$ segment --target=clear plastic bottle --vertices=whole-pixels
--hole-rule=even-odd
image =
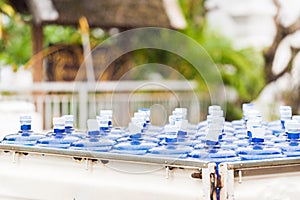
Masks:
[[[296,120],[287,120],[285,121],[286,135],[286,141],[281,143],[282,146],[281,147],[284,154],[289,157],[293,157],[300,156],[300,139],[299,141],[300,135],[300,122]]]
[[[63,117],[65,121],[65,133],[74,136],[81,138],[81,139],[87,136],[83,131],[79,131],[74,129],[74,116],[72,115],[64,115]]]
[[[225,142],[222,141],[223,138],[218,137],[222,134],[222,131],[218,128],[214,128],[214,123],[212,123],[209,127],[206,132],[207,136],[204,143],[195,146],[195,150],[190,153],[189,156],[193,159],[200,159],[205,161],[218,162],[216,163],[223,162],[231,162],[239,160],[236,153],[230,148],[226,146]],[[222,143],[224,146],[224,148],[222,148]],[[225,139],[228,137],[224,137]]]
[[[287,120],[291,120],[292,118],[292,110],[291,106],[280,106],[280,111],[279,109],[280,115],[280,120],[282,125],[282,129],[285,130],[285,121]]]
[[[89,135],[85,138],[71,143],[70,149],[81,150],[88,151],[107,152],[111,150],[113,145],[116,143],[114,140],[109,139],[101,137],[99,129],[97,120],[89,119],[87,122],[88,126],[88,130],[87,135]]]
[[[101,134],[106,134],[110,132],[111,128],[110,121],[110,117],[105,115],[103,116],[97,116],[96,118],[99,125],[99,130]]]
[[[159,146],[154,147],[149,150],[149,155],[156,157],[179,158],[187,158],[188,154],[193,150],[193,146],[194,146],[200,142],[191,139],[193,138],[188,136],[188,128],[189,124],[186,119],[187,115],[187,108],[176,108],[169,117],[169,124],[165,125],[163,132],[158,136],[160,139]],[[195,135],[192,136],[195,138]]]
[[[150,149],[158,145],[157,144],[157,143],[140,139],[129,139],[131,140],[119,142],[118,144],[114,145],[113,150],[112,152],[117,153],[123,154],[140,155],[145,155],[148,151]]]
[[[124,154],[141,155],[145,155],[149,150],[150,149],[158,145],[159,139],[150,135],[146,135],[145,133],[148,128],[147,117],[149,113],[145,110],[139,110],[139,112],[134,113],[134,115],[131,119],[131,121],[128,126],[128,133],[123,137],[117,140],[118,142],[114,147],[112,152],[117,153]]]
[[[233,137],[233,132],[234,130],[231,126],[229,129],[230,124],[226,123],[224,118],[223,116],[223,112],[219,106],[210,106],[208,110],[209,115],[207,117],[207,125],[205,130],[206,136],[202,143],[194,147],[195,150],[188,155],[193,159],[200,159],[205,161],[218,162],[216,163],[223,162],[231,162],[239,160],[236,153],[232,149],[227,146],[227,142],[234,140]],[[223,144],[224,148],[221,148]],[[226,129],[225,125],[226,124]]]
[[[281,153],[281,149],[274,146],[268,145],[265,142],[265,131],[266,133],[265,127],[261,126],[255,126],[251,128],[251,142],[249,146],[245,147],[238,148],[237,152],[243,161],[244,160],[262,160],[266,159],[281,158],[285,156]]]
[[[44,134],[40,134],[34,133],[31,129],[31,120],[32,120],[30,115],[22,115],[24,116],[20,116],[20,130],[18,133],[6,135],[1,143],[4,144],[21,145],[32,146],[36,144],[37,140],[41,139],[42,138],[46,136]]]
[[[168,132],[164,135],[164,139],[159,143],[159,146],[154,147],[149,150],[149,155],[156,157],[178,158],[180,158],[182,159],[187,157],[188,155],[193,149],[190,145],[190,143],[186,143],[186,142],[181,140],[183,139],[179,137],[176,135],[176,131],[175,133]]]
[[[107,119],[108,127],[111,128],[113,126],[112,121],[113,111],[111,110],[100,110],[99,115],[99,117],[105,117]]]
[[[150,119],[150,117],[151,113],[149,108],[139,108],[138,111],[138,113],[141,113],[143,115],[144,119],[143,131],[146,131],[151,124]]]
[[[242,105],[243,117],[244,122],[247,122],[249,113],[249,111],[254,109],[254,104],[252,103],[245,103]]]
[[[76,141],[80,139],[80,138],[76,136],[72,136],[71,134],[66,134],[65,129],[65,119],[62,117],[56,117],[58,118],[53,118],[53,128],[54,128],[53,132],[49,133],[46,137],[42,138],[37,141],[37,146],[41,147],[56,148],[68,148],[71,144],[71,143]]]

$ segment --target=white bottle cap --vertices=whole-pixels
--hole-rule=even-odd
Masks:
[[[219,138],[219,136],[221,132],[217,129],[206,129],[206,135],[205,139],[210,141],[214,141],[217,142]]]
[[[175,126],[177,126],[179,130],[181,130],[186,131],[188,128],[188,120],[180,120],[182,121],[177,121],[175,122]]]
[[[100,116],[105,115],[112,116],[113,115],[113,111],[111,110],[100,110],[99,114]]]
[[[178,127],[176,125],[172,125],[168,124],[166,126],[165,124],[164,131],[167,133],[177,133],[178,131]]]
[[[19,121],[22,123],[31,123],[32,118],[31,115],[22,115],[19,117]]]
[[[265,137],[265,133],[266,131],[264,127],[252,127],[251,134],[252,132],[252,138],[263,138]]]
[[[142,133],[141,132],[141,127],[138,125],[134,123],[129,123],[128,130],[129,128],[129,133],[132,134]]]
[[[223,110],[214,110],[210,111],[209,115],[214,116],[218,116],[222,117],[223,115]]]
[[[74,120],[74,116],[72,115],[64,115],[63,117],[65,120],[65,125],[68,126],[73,126]]]
[[[99,127],[98,122],[96,119],[88,119],[87,122],[88,131],[99,131]]]
[[[54,117],[53,120],[53,125],[54,129],[65,129],[65,119],[62,117]]]
[[[211,114],[212,112],[221,110],[221,107],[218,105],[212,105],[208,107],[208,114]]]

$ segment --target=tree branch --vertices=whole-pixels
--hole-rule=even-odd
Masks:
[[[277,80],[279,78],[285,74],[285,73],[290,72],[291,72],[293,65],[293,63],[294,59],[300,50],[300,48],[292,47],[291,45],[290,49],[291,47],[291,57],[288,63],[284,69],[279,73],[275,75],[273,73],[273,75],[270,80],[270,82]]]
[[[264,67],[266,83],[269,83],[273,81],[273,77],[274,75],[272,69],[276,51],[281,41],[286,35],[285,36],[284,28],[280,23],[278,19],[279,14],[281,6],[278,0],[273,0],[273,2],[277,9],[276,8],[276,13],[274,17],[275,28],[276,32],[274,39],[270,47],[269,48],[264,50],[263,53],[264,58],[265,62],[265,69]]]
[[[294,33],[300,29],[300,17],[295,21],[296,22],[292,24],[285,29],[287,29],[287,33],[289,34],[293,34]]]

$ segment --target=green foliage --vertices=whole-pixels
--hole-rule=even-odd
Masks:
[[[208,30],[205,19],[205,15],[204,0],[179,0],[187,22],[187,28],[181,31],[196,41],[205,49],[218,68],[220,72],[226,87],[232,88],[238,93],[238,98],[228,103],[227,115],[229,119],[239,118],[241,115],[240,109],[243,102],[248,102],[254,99],[265,85],[263,67],[264,65],[261,53],[250,48],[237,50],[233,47],[233,43],[219,33]],[[11,18],[10,22],[3,27],[4,37],[0,39],[0,64],[10,64],[21,65],[25,63],[30,59],[31,51],[31,33],[30,26],[21,21],[18,17],[7,15]],[[133,60],[135,66],[150,63],[160,63],[175,68],[179,74],[183,75],[187,79],[199,81],[199,90],[203,91],[207,91],[207,87],[202,77],[200,77],[196,70],[192,65],[182,58],[169,52],[160,50],[146,49],[132,52]],[[77,27],[57,26],[46,26],[44,30],[44,46],[46,47],[50,44],[56,43],[73,44],[77,44],[81,43],[81,36]],[[99,37],[95,37],[91,33],[91,47],[95,46],[108,37],[107,33]],[[136,79],[145,79],[150,73],[155,72],[156,68],[152,69],[150,68],[136,75]],[[5,0],[0,0],[0,12],[11,13],[4,5],[7,4]],[[162,74],[162,76],[169,79],[176,78],[176,73],[172,74]],[[193,55],[197,59],[202,59],[197,55]]]
[[[264,86],[263,69],[263,59],[261,54],[253,49],[249,48],[247,49],[237,50],[233,48],[230,41],[223,37],[214,35],[213,33],[204,35],[199,42],[200,42],[209,54],[213,60],[218,66],[223,78],[224,84],[235,88],[239,95],[239,102],[247,102],[253,100],[259,93]]]
[[[5,25],[3,29],[3,33],[4,37],[0,40],[0,64],[8,64],[20,66],[28,61],[31,55],[31,38],[29,32],[30,34],[30,27],[23,22],[17,18],[14,20],[9,20],[7,24]]]
[[[264,78],[264,70],[263,72],[264,63],[263,58],[261,53],[251,48],[237,50],[233,46],[233,42],[223,36],[215,31],[209,30],[207,27],[205,19],[205,9],[195,8],[195,6],[204,8],[204,1],[198,1],[197,4],[194,0],[188,1],[182,0],[180,2],[188,24],[188,27],[183,32],[197,41],[206,50],[218,67],[222,76],[225,86],[232,88],[238,93],[238,99],[227,103],[227,118],[234,119],[240,118],[241,114],[241,104],[245,102],[249,102],[256,98],[265,85]],[[198,19],[202,18],[202,20]]]
[[[78,32],[76,28],[69,26],[49,25],[44,27],[44,46],[48,46],[50,44],[60,43],[67,44],[80,44],[81,42],[81,36],[79,32]]]

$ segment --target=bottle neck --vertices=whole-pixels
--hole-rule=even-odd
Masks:
[[[68,133],[73,133],[74,130],[72,126],[65,126],[65,132]]]
[[[31,124],[22,124],[20,127],[21,131],[31,131]]]
[[[54,129],[54,133],[57,134],[63,134],[65,131],[65,129],[55,128]]]
[[[264,142],[264,139],[262,138],[252,138],[252,140],[251,141],[256,144],[259,144]]]
[[[100,134],[100,132],[96,130],[92,131],[88,131],[88,135],[91,137],[98,137]]]
[[[295,140],[296,140],[300,138],[300,132],[287,132],[287,135],[288,139]]]

